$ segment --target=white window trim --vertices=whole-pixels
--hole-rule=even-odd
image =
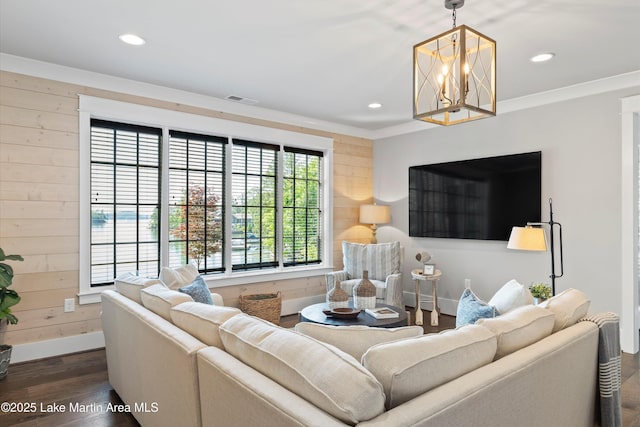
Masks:
[[[238,122],[130,103],[83,95],[79,95],[79,139],[80,207],[79,300],[80,304],[100,302],[100,294],[103,290],[115,288],[112,286],[92,288],[90,284],[90,216],[90,120],[94,118],[155,127],[163,128],[163,141],[168,141],[167,137],[169,129],[227,137],[315,150],[323,152],[323,214],[323,260],[321,264],[316,265],[231,272],[230,264],[224,273],[205,276],[208,286],[212,288],[316,276],[333,271],[333,201],[332,193],[333,161],[333,139],[285,130]],[[168,255],[168,244],[161,243],[161,263],[165,265]],[[166,195],[168,178],[167,174],[163,173],[162,204],[166,203]],[[164,157],[169,144],[164,143]],[[163,222],[162,227],[169,226]]]

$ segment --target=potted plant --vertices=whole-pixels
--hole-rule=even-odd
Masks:
[[[534,299],[534,304],[538,304],[543,301],[551,297],[552,291],[550,287],[544,283],[535,283],[528,287]]]
[[[17,317],[11,313],[11,307],[15,305],[20,301],[20,297],[17,292],[9,287],[12,283],[14,275],[12,267],[4,262],[5,260],[24,261],[20,255],[5,255],[4,251],[0,247],[0,325],[5,322],[9,324],[16,324],[18,321]],[[10,360],[12,345],[0,344],[0,379],[6,377]]]

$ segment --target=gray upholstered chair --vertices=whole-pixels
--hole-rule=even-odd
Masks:
[[[386,243],[372,244],[365,244],[353,243],[342,241],[343,255],[343,270],[325,274],[327,292],[335,287],[336,282],[340,282],[342,287],[349,295],[353,295],[353,287],[361,280],[363,271],[367,270],[369,279],[376,287],[376,298],[378,302],[399,307],[404,307],[403,298],[401,264],[402,259],[400,243],[398,241]]]

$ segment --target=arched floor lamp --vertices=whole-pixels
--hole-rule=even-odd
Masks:
[[[549,222],[528,222],[525,227],[513,227],[511,233],[507,247],[510,249],[536,251],[547,251],[547,246],[546,237],[542,225],[549,225],[551,260],[551,274],[550,276],[552,284],[552,295],[555,295],[555,279],[563,276],[562,228],[561,224],[553,220],[552,198],[549,198]],[[557,226],[559,231],[560,257],[560,274],[556,276],[555,271],[554,236],[554,226]]]

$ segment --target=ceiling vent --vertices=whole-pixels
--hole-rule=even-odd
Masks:
[[[225,99],[231,101],[240,103],[248,105],[254,105],[258,103],[258,101],[253,99],[243,97],[235,95],[230,95],[226,97],[225,98]]]

